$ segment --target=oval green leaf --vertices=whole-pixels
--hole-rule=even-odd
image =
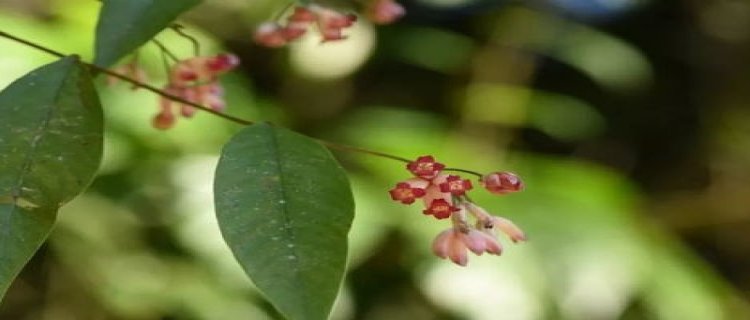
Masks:
[[[35,70],[14,82],[0,93],[0,195],[0,299],[12,281],[46,238],[54,222],[58,208],[81,192],[89,184],[98,168],[102,153],[103,127],[102,112],[94,87],[88,74],[75,57],[68,57]]]
[[[103,5],[100,11],[96,32],[95,47],[95,64],[102,67],[109,67],[147,42],[169,25],[182,13],[190,9],[201,2],[201,0],[103,0]]]
[[[327,318],[340,287],[345,270],[347,255],[347,236],[353,218],[354,202],[346,174],[327,149],[312,139],[284,129],[265,124],[256,124],[243,129],[225,146],[217,168],[214,189],[217,218],[225,240],[248,275],[274,306],[290,320],[318,320]]]

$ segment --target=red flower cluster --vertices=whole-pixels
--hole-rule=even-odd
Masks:
[[[439,219],[451,218],[453,226],[439,234],[433,242],[433,253],[442,258],[450,258],[454,263],[464,266],[468,261],[467,250],[479,255],[485,252],[498,255],[502,252],[502,247],[497,238],[498,230],[510,237],[513,243],[526,240],[524,233],[509,220],[491,215],[468,199],[466,193],[473,188],[472,182],[459,176],[442,173],[446,166],[436,161],[433,156],[423,156],[407,164],[406,168],[415,176],[399,183],[389,191],[392,200],[411,205],[418,199],[423,199],[425,207],[423,213]],[[504,194],[521,190],[523,186],[521,181],[516,175],[506,172],[496,172],[481,177],[480,182],[488,191],[498,194]],[[476,220],[473,226],[469,224],[467,218],[470,214]]]
[[[352,26],[357,21],[357,16],[353,14],[345,14],[335,10],[314,4],[295,7],[293,13],[286,18],[286,23],[272,22],[262,23],[256,30],[254,34],[254,40],[264,46],[274,48],[281,47],[303,36],[311,26],[315,25],[322,38],[322,42],[342,40],[347,38],[343,33],[344,29]],[[371,0],[367,6],[364,13],[366,17],[376,24],[391,24],[406,14],[404,8],[393,0]]]
[[[220,54],[215,56],[205,57],[195,57],[179,62],[172,67],[169,74],[169,82],[164,88],[164,92],[218,111],[224,110],[223,88],[218,80],[218,76],[236,67],[239,63],[239,58],[231,54]],[[196,110],[191,106],[182,104],[165,97],[160,97],[160,111],[153,120],[154,127],[161,129],[167,129],[173,126],[176,120],[173,108],[179,108],[181,116],[192,117]]]
[[[306,33],[309,27],[315,24],[322,37],[322,42],[341,40],[347,38],[343,34],[343,29],[352,26],[357,18],[354,14],[344,14],[334,10],[313,4],[312,5],[295,7],[294,11],[287,19],[286,25],[282,25],[274,22],[267,22],[260,25],[256,31],[254,37],[255,41],[260,44],[269,47],[280,47],[285,45],[289,42],[297,39]]]

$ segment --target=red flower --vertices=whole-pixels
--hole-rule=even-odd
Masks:
[[[418,158],[418,159],[407,164],[407,169],[411,172],[416,176],[425,179],[432,179],[436,177],[445,167],[444,165],[435,161],[434,157],[430,156],[422,156]]]
[[[451,175],[447,177],[445,182],[439,184],[440,191],[446,193],[450,193],[456,196],[464,195],[466,191],[471,190],[473,187],[470,180],[466,179],[461,179],[461,177],[455,175]]]
[[[452,213],[461,210],[453,206],[444,199],[436,199],[430,203],[430,206],[422,212],[426,215],[432,215],[438,219],[444,219],[450,217]]]
[[[410,204],[414,203],[416,199],[422,197],[426,194],[425,189],[412,187],[413,186],[406,182],[402,182],[397,184],[395,188],[389,191],[390,195],[393,200],[402,202],[404,204]]]
[[[504,194],[519,191],[523,189],[523,184],[520,178],[516,175],[512,173],[508,172],[495,172],[484,176],[480,181],[485,188],[492,193],[499,194]]]

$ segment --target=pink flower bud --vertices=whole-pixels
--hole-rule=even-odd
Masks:
[[[469,212],[476,217],[477,221],[476,225],[477,229],[481,230],[490,235],[495,236],[500,231],[507,235],[513,242],[525,241],[526,239],[524,232],[511,221],[501,217],[490,215],[487,211],[473,203],[466,202],[465,205]]]
[[[372,0],[366,11],[366,17],[374,23],[383,25],[392,23],[404,16],[406,12],[402,6],[393,0]]]
[[[350,27],[356,22],[357,16],[353,14],[342,14],[335,12],[337,13],[327,16],[326,19],[321,23],[328,28],[336,28],[340,29]]]
[[[299,6],[294,9],[294,12],[286,19],[290,22],[299,22],[310,23],[315,21],[316,17],[315,13],[306,7]]]
[[[310,6],[311,10],[313,10],[316,15],[317,25],[324,42],[346,39],[346,36],[343,35],[343,29],[346,28],[351,27],[357,19],[356,15],[350,14],[343,14],[334,10],[318,6]]]
[[[443,231],[433,240],[432,249],[433,253],[437,256],[444,259],[448,258],[455,263],[462,266],[466,266],[468,262],[468,250],[478,255],[481,255],[486,252],[491,254],[498,255],[502,254],[502,247],[499,242],[492,237],[473,229],[466,231],[462,231],[461,228],[453,227]]]
[[[181,115],[187,118],[189,118],[193,116],[197,110],[194,107],[186,105],[182,105],[180,109],[180,111]]]
[[[226,108],[226,104],[221,96],[215,95],[208,95],[204,97],[203,102],[206,105],[210,108],[217,111],[222,111]]]
[[[492,193],[499,194],[504,194],[519,191],[523,189],[523,184],[520,178],[516,175],[512,173],[508,172],[495,172],[484,176],[480,181],[485,188]]]
[[[322,41],[320,42],[325,42],[343,40],[347,38],[347,37],[343,35],[342,30],[339,28],[323,28],[325,29],[320,29],[320,33],[322,37]]]
[[[171,128],[174,124],[175,122],[175,118],[173,114],[165,112],[161,112],[155,117],[154,118],[152,122],[153,127],[157,129],[164,130]]]
[[[220,54],[213,57],[207,59],[206,64],[209,70],[215,73],[219,73],[228,71],[235,68],[239,65],[240,61],[239,57],[233,54]]]
[[[511,221],[507,219],[499,217],[492,217],[492,228],[496,228],[504,233],[515,243],[525,241],[527,240],[526,236],[522,230]]]
[[[502,252],[502,247],[498,241],[493,237],[475,229],[471,229],[466,233],[461,233],[461,239],[465,244],[468,249],[477,255],[481,255],[485,252],[496,255],[500,255]]]
[[[262,23],[256,30],[254,36],[255,42],[261,45],[272,48],[276,48],[281,47],[287,44],[287,39],[284,35],[283,28],[276,23],[269,23]]]
[[[452,261],[458,265],[462,266],[466,266],[468,263],[468,259],[467,248],[464,242],[460,240],[458,236],[454,235],[454,239],[450,244],[449,249],[448,256]],[[459,231],[454,231],[455,235]]]
[[[432,246],[433,253],[437,256],[444,259],[448,256],[450,246],[452,241],[454,241],[454,236],[455,232],[454,228],[450,228],[441,232],[434,240]]]
[[[299,38],[304,35],[307,31],[307,23],[296,23],[290,22],[287,26],[283,28],[282,33],[284,37],[287,41],[291,41]]]

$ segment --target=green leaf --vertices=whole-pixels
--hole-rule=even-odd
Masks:
[[[216,213],[223,236],[239,262],[256,285],[279,311],[290,319],[326,319],[338,292],[345,269],[347,254],[347,235],[353,218],[354,206],[353,198],[346,174],[327,149],[311,139],[288,130],[265,124],[255,124],[238,133],[225,147],[217,168],[214,188]]]
[[[103,125],[101,108],[89,75],[75,57],[68,57],[35,70],[13,83],[0,93],[0,195],[0,299],[12,281],[46,238],[54,222],[58,208],[81,192],[91,181],[98,167],[102,153]]]
[[[103,0],[103,4],[96,29],[95,64],[102,67],[109,67],[147,42],[169,25],[182,13],[190,9],[201,2],[201,0]]]

